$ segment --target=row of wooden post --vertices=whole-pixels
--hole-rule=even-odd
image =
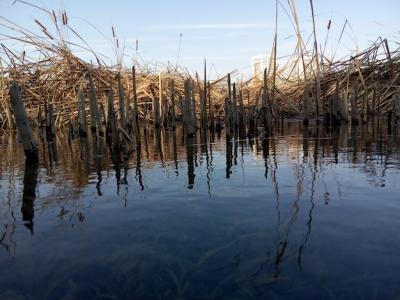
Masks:
[[[224,103],[224,109],[225,121],[224,123],[226,136],[229,138],[237,134],[243,135],[246,131],[247,126],[247,134],[250,136],[257,134],[257,128],[260,122],[263,126],[266,136],[270,135],[277,121],[277,115],[274,108],[274,104],[270,101],[267,76],[267,71],[265,68],[263,75],[263,86],[260,94],[261,104],[259,102],[257,96],[255,105],[251,106],[248,99],[247,115],[244,106],[243,94],[241,89],[237,92],[236,84],[231,82],[230,74],[227,75],[228,95]]]
[[[91,72],[87,74],[88,84],[90,127],[92,132],[100,136],[104,135],[103,126],[104,124],[107,136],[116,137],[120,131],[126,139],[130,140],[129,131],[133,132],[137,143],[140,144],[140,132],[138,102],[136,86],[136,69],[132,67],[132,98],[126,95],[119,74],[116,78],[118,89],[118,108],[119,122],[117,122],[116,111],[114,105],[114,92],[111,85],[108,92],[108,100],[105,105],[97,102],[96,91]],[[244,106],[242,89],[237,90],[236,83],[232,83],[229,73],[227,77],[228,90],[224,105],[225,119],[224,124],[226,135],[230,138],[238,133],[244,133],[248,127],[248,134],[253,134],[257,129],[259,123],[263,125],[266,136],[270,134],[277,119],[277,113],[274,104],[270,101],[267,76],[267,70],[264,69],[263,84],[260,94],[261,103],[256,99],[255,105],[249,106],[246,115]],[[352,124],[366,123],[368,116],[378,114],[380,109],[375,89],[374,88],[371,102],[368,98],[368,92],[364,90],[361,109],[359,109],[359,84],[356,80],[351,96],[346,93],[340,94],[339,85],[339,80],[337,77],[335,92],[325,100],[325,122],[331,125],[337,125],[351,120]],[[171,96],[165,95],[163,87],[164,83],[161,73],[159,79],[159,97],[153,97],[153,123],[155,127],[166,126],[176,127],[176,107],[175,82],[171,81]],[[10,88],[11,103],[16,125],[27,156],[33,156],[37,150],[29,123],[27,119],[18,84],[14,81]],[[198,127],[197,110],[195,96],[195,82],[191,79],[185,79],[184,84],[184,95],[178,103],[183,119],[184,130],[188,136],[193,136]],[[210,83],[206,81],[207,77],[205,62],[204,71],[204,79],[202,87],[197,80],[200,98],[198,111],[200,112],[199,124],[201,129],[214,129],[222,125],[216,122],[215,113],[213,108]],[[78,88],[77,93],[78,119],[78,132],[80,136],[87,136],[88,122],[84,96],[82,88]],[[304,124],[308,125],[312,115],[313,85],[307,84],[304,90],[302,111]],[[53,105],[45,103],[45,120],[47,137],[50,141],[55,135],[56,122]],[[389,112],[388,117],[389,125],[393,120],[397,125],[400,121],[400,95],[394,94],[392,98],[392,108]],[[42,127],[42,113],[40,104],[38,121]],[[130,99],[133,99],[133,111],[130,110]],[[144,116],[146,122],[146,109]]]

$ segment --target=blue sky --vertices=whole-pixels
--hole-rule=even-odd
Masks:
[[[202,0],[198,1],[137,1],[117,0],[113,1],[85,0],[44,0],[31,2],[50,9],[66,8],[69,18],[69,24],[80,33],[94,49],[113,59],[114,55],[108,40],[111,36],[111,26],[115,27],[121,43],[125,40],[126,54],[133,56],[135,52],[135,41],[139,40],[139,55],[145,62],[177,63],[180,35],[182,33],[182,41],[179,59],[179,63],[191,71],[201,70],[204,58],[207,58],[209,70],[213,76],[230,71],[237,68],[245,74],[251,71],[251,56],[270,53],[274,34],[275,10],[275,0],[253,1]],[[327,22],[332,19],[331,31],[326,50],[327,55],[334,52],[342,26],[347,18],[350,24],[345,33],[337,57],[342,56],[356,49],[356,44],[361,49],[366,47],[380,36],[386,37],[392,41],[399,41],[400,21],[399,23],[400,1],[392,0],[373,1],[343,0],[332,1],[314,0],[319,43],[324,44]],[[37,28],[33,18],[46,19],[41,12],[20,3],[13,4],[15,0],[0,0],[0,15],[28,28]],[[283,56],[291,53],[296,42],[293,28],[283,8],[279,6],[279,25],[278,56]],[[309,0],[296,0],[296,4],[304,37],[311,33],[312,26]],[[287,9],[287,0],[281,0],[281,5]],[[128,65],[132,63],[128,58],[124,63]]]

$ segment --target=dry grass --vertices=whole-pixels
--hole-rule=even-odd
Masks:
[[[131,70],[123,67],[124,49],[112,28],[112,39],[117,59],[116,65],[107,65],[104,57],[94,51],[90,46],[69,24],[66,11],[55,12],[36,7],[44,12],[51,20],[52,26],[51,30],[45,27],[39,20],[34,20],[42,34],[35,33],[0,16],[0,26],[13,34],[0,36],[26,46],[30,53],[35,53],[35,57],[31,57],[24,51],[18,53],[2,44],[1,49],[2,60],[0,84],[0,124],[7,126],[8,111],[8,90],[11,80],[16,79],[20,85],[28,116],[36,121],[40,107],[44,110],[45,103],[52,103],[55,109],[57,127],[77,119],[77,88],[81,86],[87,99],[88,84],[87,75],[91,71],[99,101],[105,101],[108,88],[113,88],[116,102],[118,98],[118,87],[115,78],[120,73],[126,95],[133,98]],[[376,94],[379,112],[384,113],[391,109],[391,96],[399,90],[400,63],[398,51],[390,51],[386,40],[379,39],[369,48],[354,57],[333,61],[324,56],[324,51],[318,51],[316,38],[310,50],[302,37],[298,18],[293,0],[288,0],[292,21],[297,38],[297,45],[291,57],[283,64],[277,66],[277,59],[271,60],[267,86],[274,87],[272,100],[277,112],[283,112],[291,116],[298,116],[301,112],[304,86],[311,83],[315,97],[318,85],[320,87],[322,106],[326,98],[334,93],[336,78],[339,78],[340,93],[351,93],[355,80],[360,82],[359,101],[361,105],[364,93],[368,93],[368,101],[372,101],[373,95]],[[137,91],[139,106],[139,114],[143,116],[147,104],[151,104],[154,97],[159,97],[159,74],[151,66],[139,63],[136,59],[135,65],[137,72]],[[190,78],[195,82],[196,101],[200,101],[202,83],[193,74],[189,74],[185,69],[170,65],[164,65],[162,72],[164,85],[162,89],[168,100],[171,95],[171,81],[175,83],[176,98],[179,103],[179,95],[183,96],[183,84],[185,79]],[[243,92],[245,106],[257,104],[262,88],[262,80],[253,78],[237,85]],[[225,76],[210,83],[215,114],[223,114],[223,102],[228,93]],[[96,60],[96,64],[86,62],[75,55],[73,50],[78,48],[91,53]],[[277,57],[277,31],[274,38],[273,58]],[[81,41],[80,45],[69,42],[69,36],[73,36]],[[180,115],[178,102],[177,110]]]

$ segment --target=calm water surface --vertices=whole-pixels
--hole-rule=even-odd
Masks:
[[[297,123],[288,123],[273,138],[228,142],[221,136],[201,136],[185,141],[180,130],[143,136],[141,149],[131,146],[116,150],[108,147],[102,140],[86,139],[68,141],[60,132],[54,144],[40,144],[40,163],[25,166],[22,148],[11,133],[0,133],[0,299],[305,299],[400,299],[400,138],[370,126],[356,129],[344,128],[334,131],[311,127],[306,131]]]

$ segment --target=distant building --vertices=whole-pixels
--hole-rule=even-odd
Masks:
[[[269,57],[266,55],[258,55],[252,57],[252,73],[253,77],[255,77],[261,79],[263,78],[263,73],[264,69],[268,67],[269,61]]]

